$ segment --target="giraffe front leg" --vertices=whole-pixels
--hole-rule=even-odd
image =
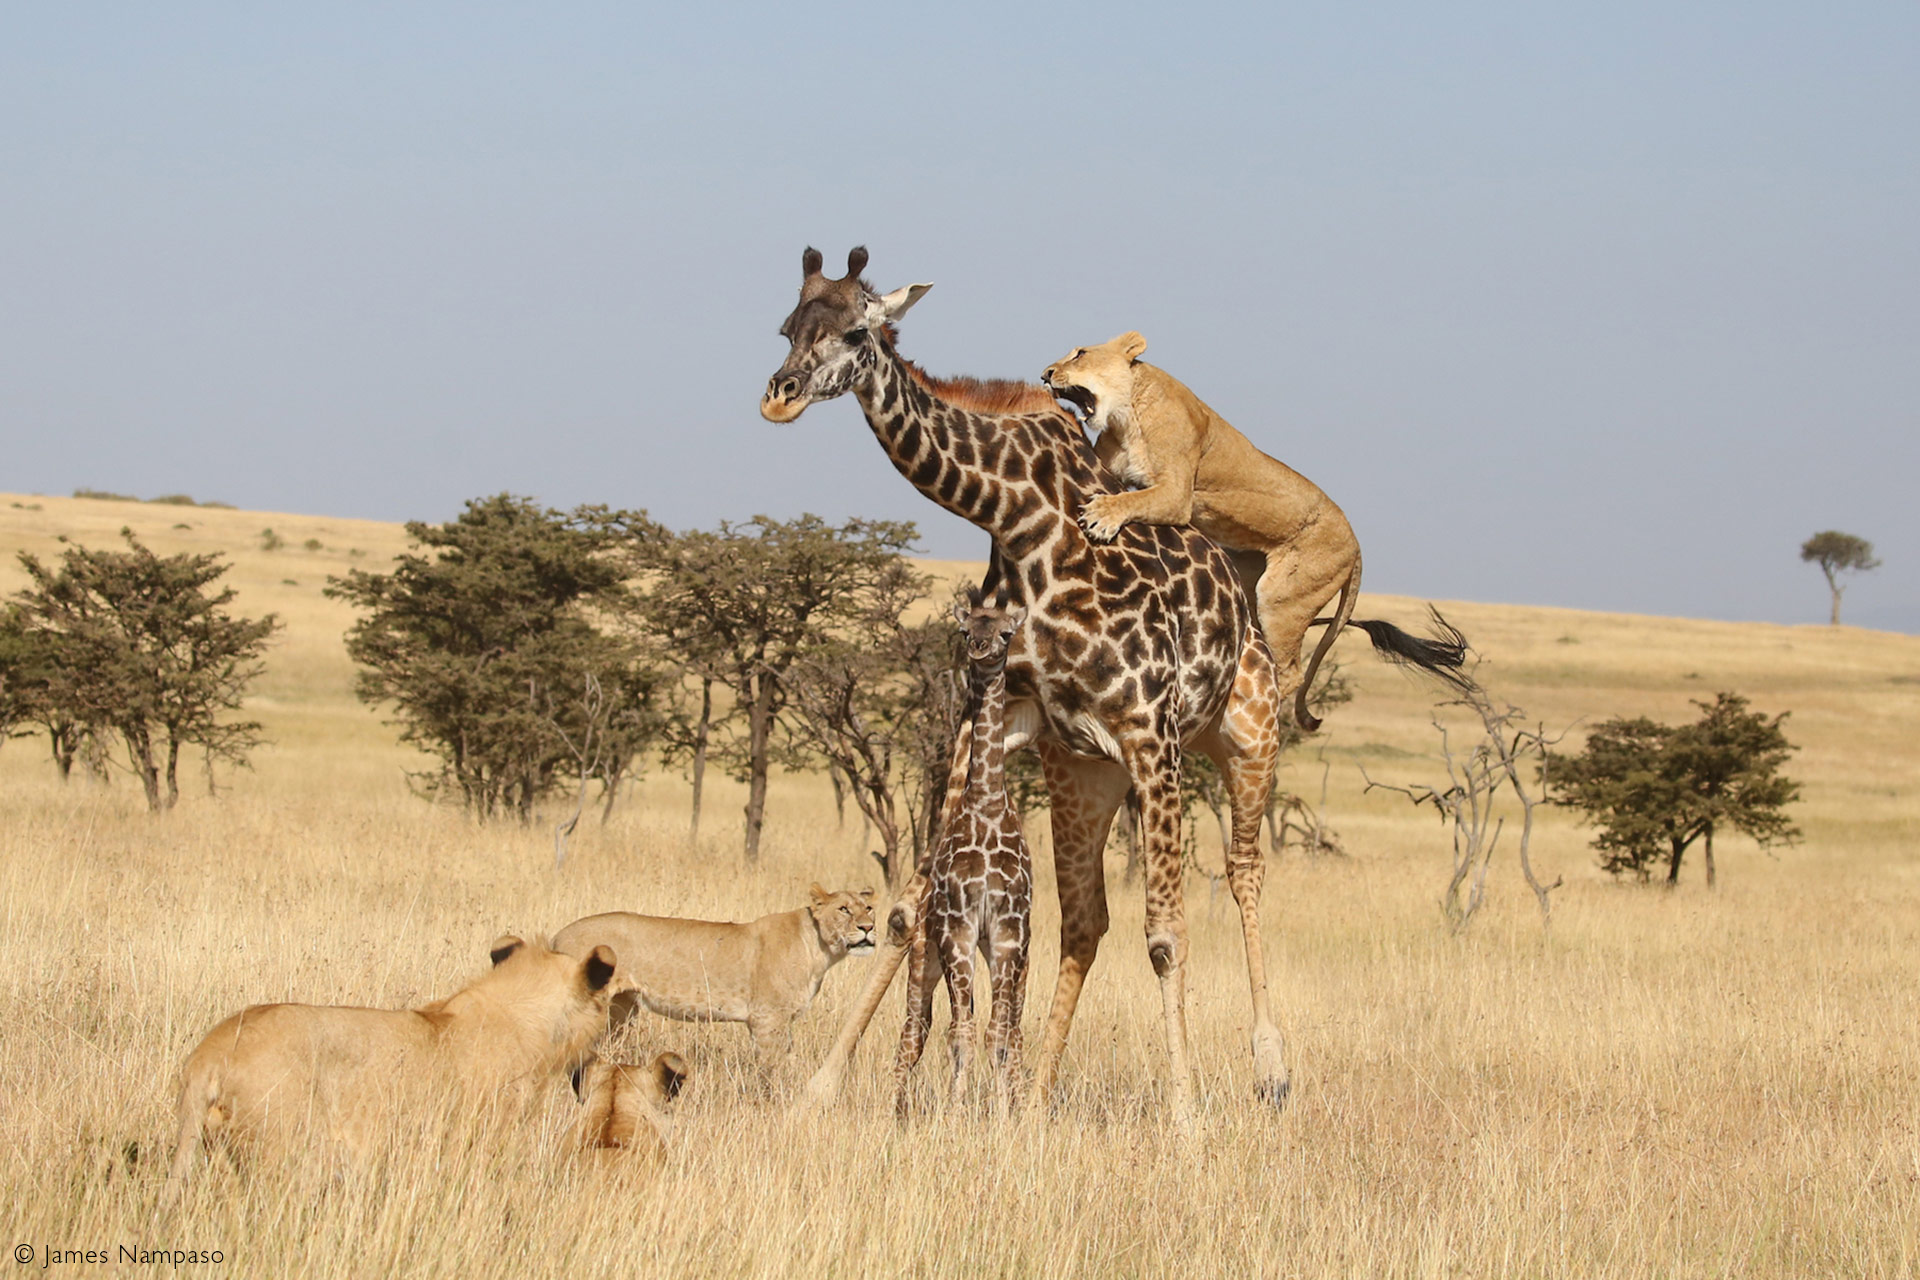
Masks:
[[[923,1053],[931,1021],[931,1011],[938,970],[930,960],[929,927],[924,920],[910,947],[907,1009],[895,1061],[895,1111],[903,1121],[910,1113],[910,1086],[912,1073]]]
[[[1052,742],[1038,744],[1049,793],[1057,887],[1061,916],[1061,958],[1054,996],[1035,1066],[1028,1106],[1037,1107],[1049,1103],[1080,992],[1108,925],[1103,859],[1105,841],[1114,812],[1132,784],[1126,770],[1113,762],[1079,759]]]
[[[1019,1105],[1021,1060],[1020,1028],[1030,942],[1026,919],[1008,921],[995,937],[990,966],[992,1009],[987,1035],[988,1052],[995,1074],[995,1104],[1004,1112]]]
[[[968,1081],[975,1045],[975,1031],[973,984],[973,947],[971,938],[942,939],[942,959],[952,1016],[949,1034],[952,1069],[950,1104],[958,1109],[966,1103]]]

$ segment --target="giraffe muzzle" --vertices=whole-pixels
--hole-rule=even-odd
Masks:
[[[777,423],[786,423],[794,420],[808,407],[802,393],[803,380],[799,374],[776,374],[770,381],[760,404],[760,413],[766,420]]]

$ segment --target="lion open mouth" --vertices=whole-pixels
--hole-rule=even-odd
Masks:
[[[1049,384],[1049,389],[1055,397],[1071,404],[1083,418],[1092,414],[1095,407],[1095,397],[1091,390],[1083,386],[1069,384],[1059,385]]]

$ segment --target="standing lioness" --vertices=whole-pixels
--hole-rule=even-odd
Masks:
[[[874,950],[873,890],[830,893],[815,884],[807,907],[763,916],[749,923],[724,923],[613,912],[586,917],[566,926],[553,938],[554,949],[579,955],[607,945],[622,957],[611,1009],[612,1025],[621,1026],[639,1005],[675,1020],[746,1022],[766,1069],[791,1049],[790,1024],[810,1004],[828,970],[850,954]]]
[[[191,1178],[203,1140],[285,1150],[302,1149],[312,1137],[356,1150],[413,1110],[449,1102],[490,1103],[542,1079],[570,1074],[589,1059],[592,1045],[605,1032],[616,954],[599,945],[576,957],[507,935],[491,945],[492,968],[460,992],[419,1009],[392,1011],[350,1007],[278,1004],[252,1006],[218,1024],[187,1058],[177,1107],[178,1141],[166,1199],[172,1200]]]

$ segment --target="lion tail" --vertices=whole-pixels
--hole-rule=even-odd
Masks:
[[[1356,548],[1351,570],[1341,589],[1335,613],[1331,618],[1316,619],[1311,625],[1330,624],[1316,646],[1295,694],[1294,716],[1297,724],[1304,732],[1311,733],[1317,730],[1323,722],[1309,710],[1309,695],[1321,663],[1340,631],[1348,624],[1356,604],[1362,569],[1361,556]]]

